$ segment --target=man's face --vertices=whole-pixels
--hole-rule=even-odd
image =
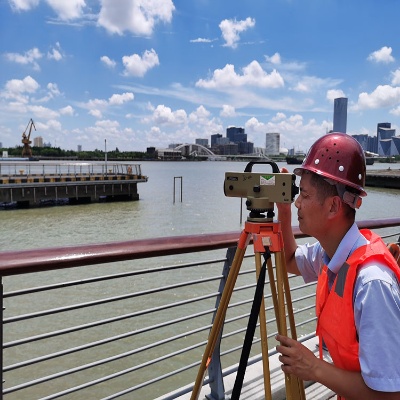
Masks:
[[[302,232],[318,239],[319,236],[326,230],[328,221],[327,216],[327,208],[326,201],[322,202],[318,194],[317,188],[311,184],[311,175],[307,173],[303,173],[300,182],[300,192],[294,203],[298,210],[298,217],[299,227]]]

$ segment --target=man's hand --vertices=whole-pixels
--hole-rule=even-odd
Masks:
[[[316,372],[320,360],[306,347],[299,342],[286,336],[281,335],[277,335],[276,338],[280,343],[275,349],[280,353],[279,360],[282,364],[281,368],[285,373],[294,375],[305,381],[312,380],[316,380]]]
[[[278,219],[280,219],[280,220],[286,216],[289,216],[291,219],[291,204],[283,203],[276,203],[277,208],[278,212]],[[282,166],[281,173],[289,173],[288,169]]]

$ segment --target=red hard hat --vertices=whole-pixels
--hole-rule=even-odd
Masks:
[[[368,194],[364,191],[366,171],[366,164],[364,151],[358,141],[346,134],[342,133],[331,133],[323,136],[314,143],[309,150],[300,168],[294,170],[294,174],[301,175],[303,170],[307,170],[339,183],[349,186],[358,190],[360,196],[365,196]]]

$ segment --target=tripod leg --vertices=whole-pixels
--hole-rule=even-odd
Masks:
[[[203,381],[214,349],[223,325],[226,313],[229,303],[240,269],[246,250],[249,239],[249,234],[243,231],[241,234],[235,256],[229,273],[227,279],[225,287],[221,297],[220,303],[210,332],[207,345],[203,355],[190,400],[194,400],[198,399]]]
[[[297,340],[297,336],[295,323],[290,289],[287,271],[286,266],[286,262],[283,254],[284,253],[280,252],[276,254],[276,264],[280,266],[282,273],[282,277],[286,301],[289,322],[290,326],[291,336],[293,339]],[[292,393],[297,395],[295,398],[299,400],[305,400],[304,382],[297,377],[291,376]]]
[[[263,364],[264,381],[264,385],[265,399],[270,400],[272,399],[269,361],[268,353],[267,330],[265,310],[265,306],[264,295],[261,301],[260,313],[259,314],[260,328],[261,344]],[[261,269],[261,253],[257,252],[255,254],[256,274],[258,279]]]

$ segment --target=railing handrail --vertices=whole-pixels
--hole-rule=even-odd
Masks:
[[[90,265],[162,256],[222,249],[236,245],[240,232],[229,232],[193,235],[164,237],[125,241],[79,245],[37,249],[0,252],[0,276],[6,276],[75,267],[83,265]],[[358,228],[370,228],[368,229],[391,227],[400,225],[400,217],[357,221]],[[302,233],[298,226],[293,226],[293,232],[296,238],[301,238],[309,236]]]

